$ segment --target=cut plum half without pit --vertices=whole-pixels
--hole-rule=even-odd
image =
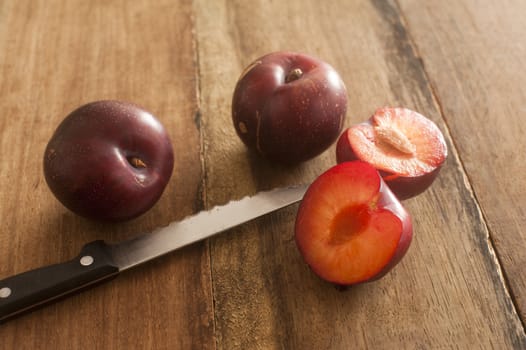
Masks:
[[[377,170],[367,163],[359,161],[353,161],[336,165],[318,177],[309,187],[299,207],[295,227],[295,237],[298,248],[305,261],[315,273],[323,279],[336,284],[346,286],[377,279],[383,276],[401,260],[409,247],[412,237],[412,225],[410,216],[381,178]]]

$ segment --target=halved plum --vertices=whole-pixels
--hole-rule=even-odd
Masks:
[[[379,108],[369,120],[346,129],[339,137],[336,148],[337,163],[354,160],[361,160],[369,163],[377,169],[391,189],[399,199],[406,199],[417,195],[426,190],[434,181],[447,157],[447,147],[442,133],[435,123],[417,112],[404,108]]]
[[[383,181],[380,175],[369,163],[354,161],[336,165],[319,176],[309,187],[299,207],[295,225],[295,237],[297,245],[305,261],[316,274],[325,280],[340,285],[346,286],[373,280],[380,278],[395,266],[406,253],[412,238],[412,225],[410,216]]]

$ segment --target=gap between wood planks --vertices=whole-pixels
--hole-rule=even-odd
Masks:
[[[487,234],[485,238],[488,251],[493,261],[497,274],[504,289],[504,292],[511,302],[512,310],[519,320],[524,331],[526,331],[526,320],[522,318],[521,311],[505,270],[503,269],[501,259],[497,250],[491,230],[488,224],[488,220],[481,207],[479,200],[473,187],[469,175],[466,170],[464,163],[458,149],[456,142],[451,133],[447,118],[445,116],[444,109],[440,100],[436,87],[433,85],[417,45],[411,34],[408,22],[405,17],[398,0],[393,0],[398,12],[402,26],[407,29],[406,33],[409,44],[415,52],[416,56],[421,58],[421,68],[423,73],[426,78],[431,95],[440,115],[445,127],[445,133],[450,141],[453,149],[450,154],[455,157],[458,162],[465,186],[470,195],[473,200],[475,208],[479,217],[483,219],[482,223]]]
[[[202,176],[195,201],[195,212],[206,209],[207,197],[207,173],[204,141],[205,137],[202,125],[202,103],[201,66],[199,48],[199,41],[197,33],[198,32],[195,8],[192,5],[191,17],[190,22],[191,22],[192,44],[195,80],[196,109],[194,113],[194,123],[199,133],[199,155],[201,171]],[[218,338],[216,335],[217,324],[216,317],[216,301],[215,296],[212,263],[212,254],[210,241],[206,239],[205,243],[206,256],[208,268],[208,277],[210,281],[210,293],[212,300],[212,325],[213,345],[214,349],[219,349]]]

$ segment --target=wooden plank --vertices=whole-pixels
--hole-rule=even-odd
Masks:
[[[272,348],[297,349],[343,349],[354,348],[395,349],[428,348],[525,348],[526,342],[524,332],[502,280],[497,263],[487,242],[488,231],[452,142],[449,136],[450,156],[439,178],[429,191],[405,203],[414,217],[415,238],[407,257],[393,272],[381,280],[342,292],[314,277],[301,260],[293,240],[294,207],[211,240],[211,261],[215,308],[216,335],[219,349]],[[443,131],[447,130],[421,62],[413,47],[399,12],[393,2],[338,1],[235,2],[213,2],[198,0],[196,4],[196,24],[198,45],[206,177],[206,207],[262,189],[285,184],[308,182],[335,162],[334,147],[314,160],[293,168],[285,168],[268,163],[247,154],[231,125],[230,98],[237,79],[244,67],[257,57],[271,51],[283,49],[307,52],[323,58],[335,66],[347,83],[349,99],[348,125],[364,120],[380,105],[402,105],[420,111],[435,121]],[[467,137],[465,130],[456,137]]]
[[[519,0],[509,0],[501,2],[483,1],[444,1],[439,4],[427,1],[423,7],[420,1],[402,0],[400,3],[417,47],[426,64],[426,71],[437,92],[443,113],[460,153],[463,166],[467,173],[489,226],[491,238],[503,267],[523,323],[526,322],[526,250],[525,211],[526,181],[520,174],[526,173],[526,128],[524,122],[526,115],[524,104],[526,97],[524,82],[526,78],[526,22],[523,15],[526,11],[526,2]]]
[[[83,244],[95,239],[120,240],[181,218],[202,208],[202,172],[199,128],[194,119],[197,111],[195,43],[193,32],[192,7],[189,1],[62,1],[7,0],[0,2],[0,152],[0,214],[2,222],[0,233],[0,278],[44,265],[63,261],[76,255]],[[210,270],[207,244],[199,244],[125,274],[114,281],[0,326],[0,348],[5,349],[162,349],[214,348]],[[97,99],[122,99],[140,104],[157,116],[167,129],[173,141],[176,155],[174,175],[158,204],[144,216],[125,224],[106,225],[89,222],[70,213],[54,199],[43,178],[41,163],[45,146],[53,131],[65,115],[78,106]]]

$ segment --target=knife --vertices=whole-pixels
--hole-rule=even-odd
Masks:
[[[0,280],[0,323],[55,300],[117,276],[119,273],[193,243],[199,241],[300,201],[307,188],[306,184],[300,186],[276,189],[270,191],[260,192],[256,195],[215,207],[153,231],[121,242],[112,244],[99,240],[84,245],[79,255],[69,261],[32,270]]]

